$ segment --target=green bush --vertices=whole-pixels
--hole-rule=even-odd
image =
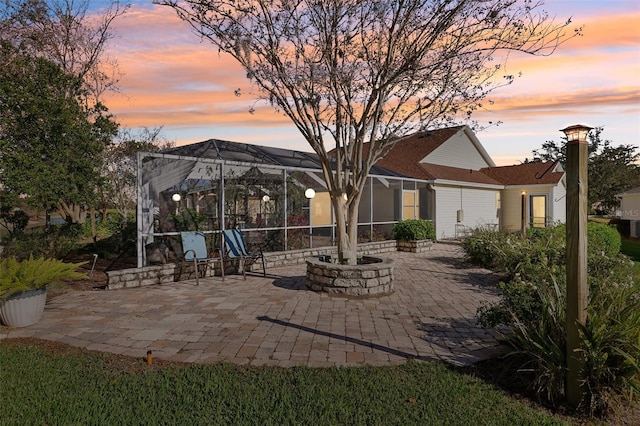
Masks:
[[[397,240],[407,241],[424,240],[428,239],[433,240],[436,238],[435,229],[433,222],[421,219],[408,219],[399,222],[394,225],[393,230],[394,238]]]
[[[27,259],[29,256],[61,259],[78,248],[82,230],[81,226],[64,224],[56,226],[28,229],[18,235],[6,238],[2,242],[4,248],[2,253],[2,257],[9,257],[14,256],[20,259]]]
[[[622,242],[621,236],[615,227],[605,224],[593,222],[589,222],[587,227],[589,251],[593,254],[603,253],[608,256],[614,256],[621,252],[620,251]]]
[[[506,280],[511,280],[518,274],[525,280],[530,276],[546,270],[553,265],[564,264],[565,248],[564,232],[555,227],[542,230],[538,229],[530,232],[525,239],[520,233],[511,233],[476,230],[468,237],[462,241],[462,245],[467,255],[472,262],[506,275]]]
[[[512,357],[521,375],[525,375],[535,393],[545,402],[555,405],[564,398],[564,386],[566,366],[566,326],[565,321],[566,301],[565,226],[557,227],[529,232],[526,239],[517,234],[475,233],[462,244],[473,261],[506,273],[506,280],[500,283],[501,299],[497,304],[483,306],[478,312],[478,322],[485,327],[500,327],[507,341],[513,348]],[[588,390],[589,400],[583,409],[592,413],[603,413],[622,397],[637,398],[640,389],[640,285],[633,278],[633,264],[628,257],[619,254],[617,231],[604,225],[594,224],[588,227],[588,270],[589,300],[586,324],[581,331],[587,368],[585,384]]]

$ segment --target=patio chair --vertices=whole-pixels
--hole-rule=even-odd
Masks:
[[[205,235],[201,232],[181,232],[181,237],[183,249],[183,258],[180,264],[180,278],[184,267],[187,263],[193,263],[196,277],[196,285],[199,285],[199,278],[205,277],[208,268],[210,264],[219,261],[221,265],[221,276],[224,281],[224,265],[221,257],[212,257],[210,256],[206,246]]]
[[[228,259],[239,259],[239,267],[242,271],[244,279],[246,280],[245,262],[248,260],[255,261],[260,258],[262,262],[263,276],[266,276],[266,270],[264,258],[261,246],[258,251],[251,253],[248,252],[242,233],[236,229],[229,230],[224,230],[223,233],[226,248],[225,252]]]

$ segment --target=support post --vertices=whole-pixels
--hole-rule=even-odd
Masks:
[[[588,146],[586,138],[589,129],[582,126],[573,126],[564,130],[568,137],[566,170],[567,176],[567,194],[566,215],[567,219],[566,234],[567,243],[566,264],[567,298],[566,318],[567,338],[567,368],[566,395],[568,404],[573,408],[578,408],[583,401],[585,396],[583,380],[584,376],[585,363],[579,331],[579,325],[586,325],[587,313],[588,287],[587,282],[587,191],[588,187],[587,176]],[[569,132],[581,129],[584,131],[576,133]]]
[[[526,237],[527,220],[526,201],[526,192],[522,190],[521,197],[521,228],[522,238]]]

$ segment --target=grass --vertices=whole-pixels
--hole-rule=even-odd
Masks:
[[[630,257],[634,262],[634,269],[636,280],[640,280],[640,240],[636,239],[623,239],[622,241],[621,252],[626,255]]]
[[[291,424],[410,424],[449,425],[490,424],[494,425],[533,424],[540,425],[563,424],[561,419],[511,398],[496,388],[478,379],[434,362],[413,362],[395,367],[312,368],[241,367],[229,364],[148,366],[140,360],[112,362],[118,356],[77,349],[66,351],[52,351],[35,344],[18,344],[0,340],[0,423],[5,425],[40,424],[209,424],[253,424],[268,425]]]
[[[636,239],[635,240],[629,239],[623,239],[622,242],[621,252],[625,254],[631,258],[636,262],[640,262],[640,240]]]

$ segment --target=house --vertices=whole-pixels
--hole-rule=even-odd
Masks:
[[[616,196],[620,199],[620,218],[623,220],[630,220],[630,237],[640,238],[640,186],[629,190]]]
[[[171,148],[159,153],[142,153],[139,159],[138,196],[138,253],[158,238],[165,240],[175,239],[181,230],[199,230],[217,236],[222,229],[241,228],[274,251],[332,245],[335,240],[335,222],[328,192],[317,155],[312,153],[212,139],[203,142]],[[529,227],[542,227],[565,220],[566,175],[558,163],[531,163],[502,167],[497,167],[472,130],[466,125],[413,134],[396,143],[371,170],[361,196],[357,226],[359,240],[367,241],[391,238],[393,225],[402,219],[421,218],[434,221],[437,239],[457,238],[474,228],[481,227],[494,230],[519,231]]]
[[[421,132],[397,143],[377,165],[428,183],[427,189],[419,195],[426,207],[421,210],[421,217],[434,221],[438,238],[454,237],[471,228],[484,227],[509,231],[516,231],[528,227],[542,227],[554,222],[564,222],[566,213],[566,177],[558,162],[543,162],[497,167],[468,125],[426,132]]]

